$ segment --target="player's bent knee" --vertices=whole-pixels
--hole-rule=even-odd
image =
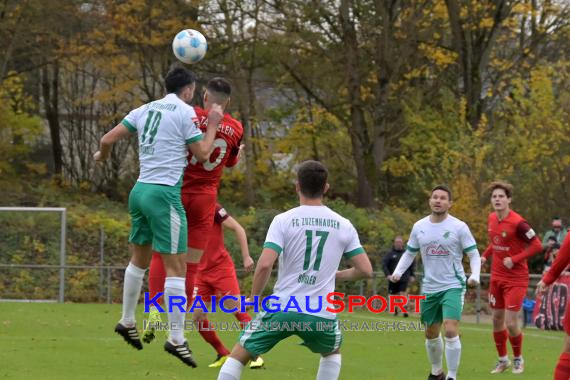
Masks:
[[[445,320],[444,323],[445,338],[453,338],[459,335],[459,321],[455,320]]]
[[[436,324],[427,326],[425,332],[425,337],[428,339],[433,339],[437,338],[440,334],[441,324]]]

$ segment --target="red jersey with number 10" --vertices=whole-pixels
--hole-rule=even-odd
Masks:
[[[216,136],[213,145],[213,150],[208,160],[202,163],[198,162],[190,152],[188,156],[188,164],[185,169],[183,182],[182,193],[217,194],[224,167],[229,167],[233,166],[237,163],[238,159],[239,148],[243,134],[243,128],[240,122],[232,118],[229,114],[225,114],[217,129]],[[205,132],[207,128],[207,122],[208,112],[199,107],[193,107],[197,115],[200,129]]]
[[[529,224],[518,214],[511,210],[503,220],[499,220],[495,212],[491,213],[488,218],[488,234],[490,243],[483,256],[486,257],[492,254],[491,281],[500,281],[517,286],[527,286],[529,279],[528,267],[526,258],[538,248],[540,252],[542,247],[535,233]],[[510,256],[514,264],[513,268],[509,269],[504,266],[503,259]]]

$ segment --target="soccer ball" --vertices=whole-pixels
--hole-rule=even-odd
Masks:
[[[173,52],[177,59],[187,64],[193,64],[203,59],[207,50],[207,42],[204,36],[198,31],[191,29],[185,29],[176,34],[172,43]]]

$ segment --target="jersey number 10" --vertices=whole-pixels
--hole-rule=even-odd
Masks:
[[[224,139],[220,138],[216,138],[213,143],[213,149],[212,154],[214,154],[215,150],[219,148],[219,152],[217,158],[211,163],[209,159],[202,163],[203,168],[207,171],[211,171],[215,169],[221,162],[227,152],[227,143]],[[198,160],[193,155],[190,161],[190,164],[194,165],[198,164]]]
[[[306,271],[309,269],[312,254],[313,238],[313,234],[319,238],[317,249],[316,256],[313,267],[314,272],[319,270],[325,243],[328,237],[329,232],[325,231],[319,231],[305,230],[306,240],[306,247],[304,259],[303,270]]]

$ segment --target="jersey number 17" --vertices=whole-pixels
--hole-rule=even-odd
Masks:
[[[329,232],[325,231],[321,231],[305,230],[306,240],[306,247],[304,259],[303,270],[306,271],[309,269],[313,249],[313,233],[319,240],[316,252],[316,257],[313,266],[314,272],[319,270],[325,243],[328,237]]]

